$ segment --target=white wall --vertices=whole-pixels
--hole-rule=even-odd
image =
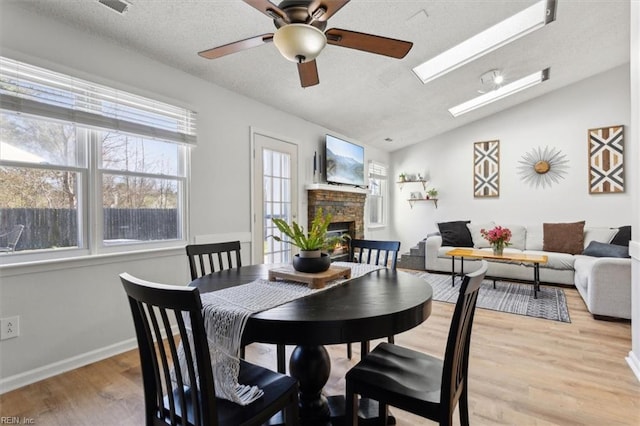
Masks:
[[[634,199],[633,214],[633,240],[630,246],[630,252],[632,257],[632,347],[627,360],[639,381],[640,379],[640,195]],[[636,164],[640,164],[640,2],[632,2],[630,15],[631,27],[630,59],[631,63],[631,144],[635,150],[634,155],[636,160]],[[640,172],[636,176],[636,184],[640,187]],[[640,189],[636,193],[640,193]]]
[[[198,146],[193,151],[191,165],[190,242],[196,237],[235,233],[245,235],[251,230],[250,157],[250,128],[264,131],[299,144],[299,212],[306,212],[306,193],[302,186],[312,181],[312,160],[314,151],[320,151],[325,132],[348,137],[256,102],[151,60],[132,51],[50,20],[26,12],[9,3],[3,3],[0,18],[0,37],[2,55],[143,95],[189,107],[198,112]],[[89,260],[52,263],[31,267],[4,267],[0,269],[0,317],[20,315],[20,337],[0,342],[0,392],[13,388],[132,346],[134,337],[132,323],[118,274],[125,271],[149,280],[176,284],[188,282],[186,258],[182,247],[178,249],[135,255],[102,257]],[[388,153],[365,146],[366,159],[389,163]],[[306,225],[306,214],[300,214],[300,221]]]
[[[480,121],[475,122],[424,142],[392,153],[391,159],[395,178],[401,172],[429,174],[431,181],[430,185],[440,190],[437,210],[431,203],[416,203],[412,210],[406,200],[411,189],[406,185],[401,193],[396,186],[392,201],[393,234],[400,239],[404,247],[413,246],[430,232],[437,231],[437,222],[454,220],[493,221],[499,224],[526,224],[586,220],[587,225],[621,226],[631,224],[632,220],[631,206],[633,193],[639,191],[636,177],[637,159],[626,156],[626,192],[622,194],[589,195],[587,180],[587,129],[623,124],[628,135],[630,121],[629,66],[625,65],[545,95]],[[522,182],[517,167],[522,156],[534,148],[547,146],[557,148],[569,159],[569,170],[560,182],[544,189],[531,187]],[[496,198],[473,198],[473,143],[488,140],[500,140],[500,196]]]

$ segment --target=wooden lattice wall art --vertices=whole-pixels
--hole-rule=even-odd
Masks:
[[[624,192],[624,150],[623,125],[608,127],[589,129],[588,134],[589,174],[589,192],[592,194],[609,193],[619,193]]]
[[[495,141],[478,142],[474,143],[474,197],[499,197],[499,141]]]

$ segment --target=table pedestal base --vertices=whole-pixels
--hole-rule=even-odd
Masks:
[[[345,422],[344,413],[345,415],[345,397],[338,395],[332,396],[325,399],[329,410],[329,416],[322,418],[300,418],[300,424],[307,426],[344,426]],[[365,399],[360,400],[358,415],[359,419],[358,426],[379,425],[378,416],[378,406],[376,401]],[[279,413],[271,418],[267,424],[270,426],[284,426],[285,424],[282,413]],[[396,421],[395,417],[389,412],[387,425],[395,425]]]
[[[330,375],[330,357],[324,346],[297,346],[292,353],[290,360],[290,375],[297,379],[299,384],[299,406],[300,424],[307,426],[340,426],[344,425],[345,399],[342,395],[326,397],[322,394],[322,390]],[[378,402],[361,398],[358,412],[360,425],[376,424],[378,417]],[[281,417],[273,418],[268,424],[277,424]],[[389,416],[388,425],[395,425],[395,418]]]
[[[322,394],[322,390],[328,379],[330,374],[330,358],[328,353],[324,346],[297,346],[292,353],[290,360],[290,375],[298,380],[299,388],[299,413],[302,424],[314,424],[315,420],[329,419],[330,412],[327,400]]]

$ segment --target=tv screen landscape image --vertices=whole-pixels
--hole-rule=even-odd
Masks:
[[[357,186],[364,186],[364,148],[360,146],[330,135],[326,135],[325,151],[326,171],[326,178],[328,183],[333,183]]]

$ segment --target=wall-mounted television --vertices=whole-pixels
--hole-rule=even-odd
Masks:
[[[327,183],[351,185],[356,186],[364,186],[364,148],[360,146],[339,138],[327,134],[325,142],[325,174]]]

